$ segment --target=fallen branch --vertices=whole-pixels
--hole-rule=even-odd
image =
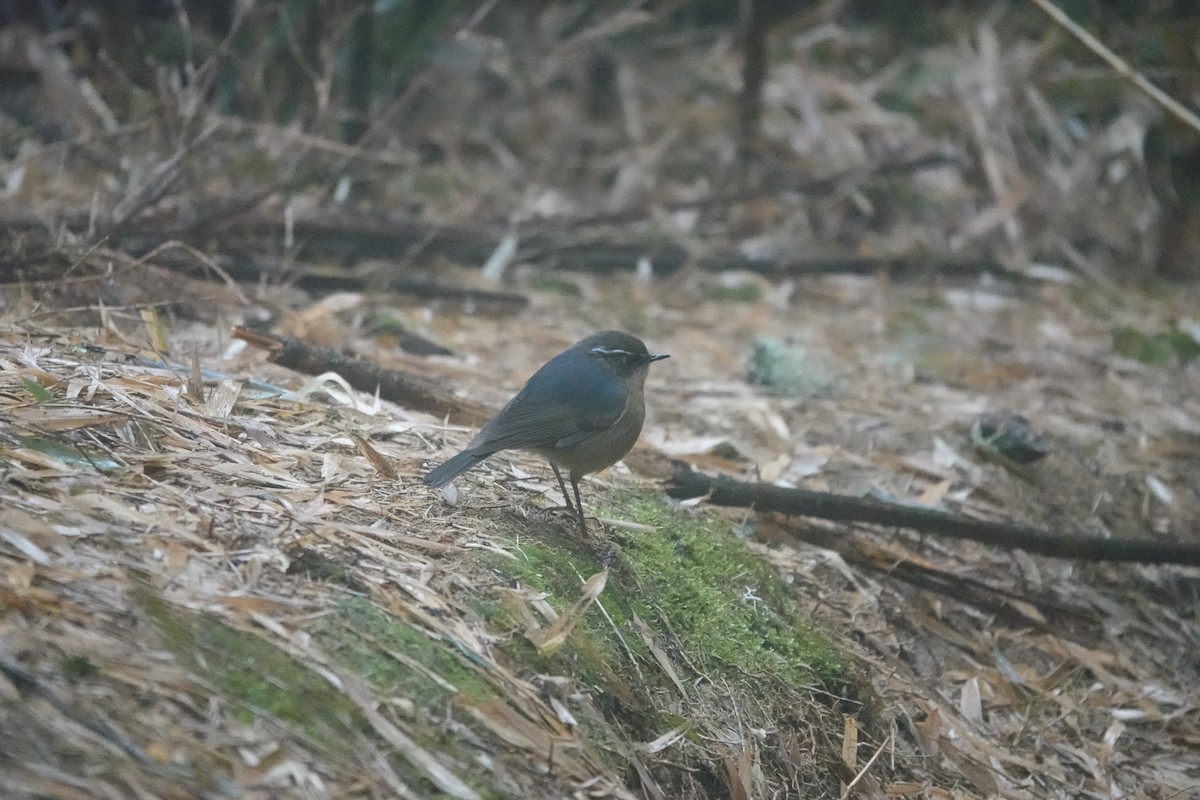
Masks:
[[[773,277],[886,273],[897,278],[928,275],[977,276],[985,272],[1019,281],[1022,276],[992,258],[959,253],[906,252],[887,256],[863,256],[849,252],[799,257],[753,258],[731,251],[694,256],[687,248],[663,234],[634,234],[619,225],[602,225],[603,218],[578,221],[568,218],[527,225],[516,230],[519,245],[512,260],[548,268],[601,273],[631,271],[641,259],[649,259],[657,275],[669,275],[690,262],[707,271],[745,270]],[[225,220],[220,230],[226,252],[238,249],[237,241],[289,242],[298,248],[300,262],[313,259],[348,264],[374,259],[434,263],[439,258],[461,264],[484,264],[511,230],[498,225],[433,222],[404,215],[391,215],[382,219],[363,219],[341,214],[314,214],[285,223],[282,215],[257,210]],[[366,278],[347,268],[328,270],[300,270],[294,281],[310,291],[360,289]],[[381,282],[382,288],[414,295],[435,292],[440,298],[455,291],[402,274]],[[224,265],[231,275],[250,281],[275,273],[275,268],[246,255],[234,255]],[[528,300],[520,295],[464,289],[465,302],[485,302],[522,309]],[[168,227],[158,220],[155,227],[138,232],[138,253],[166,241],[157,231]],[[600,226],[600,232],[579,233],[579,227]],[[692,203],[701,208],[707,199]]]
[[[1165,563],[1200,566],[1200,545],[1126,538],[1103,539],[1092,536],[1052,532],[1030,526],[991,522],[934,510],[828,493],[779,487],[768,484],[745,482],[723,477],[710,477],[686,468],[672,477],[667,490],[669,496],[679,499],[705,496],[709,502],[719,505],[810,516],[831,520],[860,522],[907,528],[926,533],[976,541],[981,543],[1053,557],[1098,561]]]
[[[448,389],[424,377],[396,370],[385,370],[370,362],[348,356],[336,350],[316,347],[296,339],[266,334],[236,326],[232,335],[269,352],[271,362],[307,374],[316,375],[335,371],[353,387],[361,391],[373,393],[378,389],[379,397],[404,406],[443,417],[456,424],[480,425],[491,417],[493,410],[456,396]]]

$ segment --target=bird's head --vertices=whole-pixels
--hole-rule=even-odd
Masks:
[[[667,358],[668,354],[650,354],[642,341],[632,335],[618,331],[610,330],[600,332],[587,337],[576,344],[575,348],[622,377],[631,377],[639,373],[644,374],[650,363]]]

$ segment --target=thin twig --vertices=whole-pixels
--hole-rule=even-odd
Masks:
[[[1200,118],[1180,103],[1161,90],[1117,55],[1091,34],[1072,20],[1056,6],[1048,0],[1030,0],[1109,65],[1117,73],[1131,82],[1179,120],[1200,134]]]
[[[877,749],[865,765],[847,785],[841,794],[839,800],[847,800],[850,792],[853,788],[865,774],[883,751],[891,742],[892,737],[890,734],[887,738]]]
[[[238,283],[222,268],[211,258],[189,244],[176,240],[171,240],[158,245],[148,253],[138,258],[131,263],[135,266],[140,266],[149,262],[159,254],[174,249],[179,249],[188,253],[198,260],[202,265],[216,274],[235,295],[237,300],[244,305],[249,305],[251,301],[242,291]],[[113,252],[112,257],[124,257],[122,253]]]

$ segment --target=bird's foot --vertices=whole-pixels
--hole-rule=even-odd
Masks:
[[[563,518],[563,522],[572,522],[579,537],[585,540],[592,536],[589,531],[588,524],[592,522],[599,526],[599,532],[604,533],[606,529],[603,523],[598,517],[591,515],[580,515],[576,507],[572,505],[566,506],[553,506],[542,509],[555,517]]]

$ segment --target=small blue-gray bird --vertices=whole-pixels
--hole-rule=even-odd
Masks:
[[[579,488],[581,477],[612,465],[630,451],[640,434],[645,417],[644,385],[650,363],[670,357],[664,354],[651,355],[642,341],[626,333],[610,330],[589,335],[542,366],[492,420],[487,423],[463,451],[425,474],[424,483],[433,488],[441,487],[495,453],[503,450],[520,449],[534,451],[548,460],[558,480],[568,509],[575,511],[582,534],[587,535]],[[572,506],[560,468],[567,469],[576,502]]]

